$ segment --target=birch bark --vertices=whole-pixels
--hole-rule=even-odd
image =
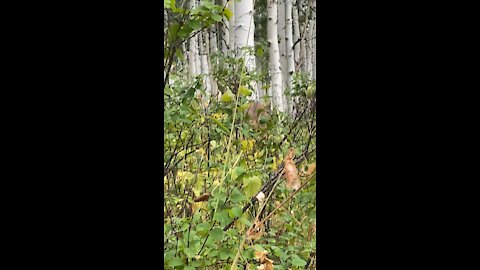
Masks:
[[[271,78],[271,93],[273,97],[273,106],[280,111],[284,113],[285,109],[284,104],[282,96],[282,76],[280,68],[280,58],[278,40],[277,27],[278,23],[277,0],[267,0],[267,14],[268,12],[267,32],[269,47],[269,67]]]

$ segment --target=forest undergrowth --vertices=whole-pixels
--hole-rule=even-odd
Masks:
[[[260,117],[258,125],[247,120],[246,111],[250,102],[239,91],[237,104],[233,99],[224,98],[204,108],[201,99],[193,93],[202,90],[202,85],[198,80],[186,84],[180,78],[165,96],[164,169],[164,257],[167,269],[226,269],[241,252],[237,261],[239,266],[255,265],[272,260],[276,269],[303,269],[315,260],[316,205],[315,180],[316,143],[315,96],[300,95],[300,108],[293,117],[273,111],[269,116]],[[300,85],[299,89],[308,89],[308,85]],[[245,237],[246,244],[239,248]],[[256,261],[264,255],[266,259]]]
[[[190,74],[182,52],[178,49],[193,36],[193,28],[182,34],[182,25],[198,25],[187,21],[182,24],[170,24],[175,30],[166,31],[168,45],[165,50],[164,125],[164,268],[189,270],[200,269],[316,269],[316,96],[316,82],[301,72],[294,73],[291,85],[285,93],[291,104],[291,111],[280,112],[272,103],[272,96],[268,91],[271,81],[268,72],[247,71],[243,58],[229,54],[212,54],[210,60],[211,68],[209,74]],[[216,20],[214,15],[212,20],[201,20],[198,28],[210,27]],[[260,83],[265,92],[261,100],[253,98]],[[204,18],[212,18],[212,14],[225,15],[219,6]],[[206,89],[207,79],[217,89],[214,95]]]

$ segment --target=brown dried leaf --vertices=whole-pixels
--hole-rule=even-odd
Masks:
[[[208,193],[204,193],[204,194],[198,197],[193,199],[195,203],[196,202],[199,202],[208,201],[208,200],[210,196],[210,194]]]
[[[316,233],[316,223],[314,223],[309,227],[308,232],[307,240],[310,241],[311,241],[313,237]]]
[[[274,270],[273,262],[274,261],[267,258],[266,259],[265,263],[264,263],[257,267],[257,270]]]
[[[291,149],[284,161],[284,167],[285,177],[287,181],[286,185],[288,189],[292,189],[297,190],[300,188],[300,179],[298,173],[298,171],[293,160],[292,159],[292,154],[293,152],[291,147]]]
[[[311,163],[313,164],[310,164],[306,173],[306,175],[310,175],[315,171],[316,167],[316,163]]]
[[[295,156],[295,150],[294,148],[290,148],[285,158],[286,159],[288,159],[293,160]]]
[[[261,263],[262,263],[267,259],[266,254],[268,254],[268,251],[255,251],[255,259],[259,261]]]
[[[251,239],[251,240],[255,240],[259,239],[262,235],[264,230],[263,224],[261,223],[257,220],[254,224],[254,226],[247,230],[247,237]]]

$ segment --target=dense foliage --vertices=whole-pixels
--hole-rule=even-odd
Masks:
[[[302,73],[295,73],[292,89],[287,90],[287,96],[295,101],[293,113],[282,113],[271,107],[260,115],[258,126],[247,117],[246,113],[251,103],[251,81],[262,82],[268,88],[268,75],[263,71],[247,73],[241,59],[219,53],[212,57],[212,75],[218,84],[221,98],[206,94],[203,75],[192,77],[175,63],[183,59],[179,47],[200,29],[211,26],[230,14],[224,7],[210,2],[204,2],[193,10],[175,7],[175,0],[165,1],[165,8],[172,19],[166,30],[165,51],[166,77],[164,91],[164,253],[165,269],[233,269],[233,264],[240,269],[315,269],[316,193],[315,153],[316,143],[315,83]],[[287,184],[290,173],[297,174],[302,186],[292,190]],[[267,94],[264,101],[268,105],[269,98]]]

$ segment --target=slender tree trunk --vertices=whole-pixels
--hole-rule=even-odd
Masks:
[[[261,101],[262,99],[266,94],[264,90],[263,89],[263,83],[260,79],[257,83],[258,95],[258,101]],[[261,63],[260,58],[256,57],[256,65],[257,73],[261,73],[262,72],[262,68],[260,64]]]
[[[255,61],[255,57],[254,53],[249,52],[248,49],[254,50],[254,35],[255,29],[253,17],[253,13],[254,9],[253,0],[242,0],[235,3],[235,53],[238,57],[242,55],[245,62],[245,67],[248,72],[254,72],[256,69]],[[258,98],[258,93],[257,89],[256,82],[252,81],[250,85],[252,89],[254,94],[249,98],[257,100]]]
[[[311,0],[311,25],[312,23],[309,39],[310,37],[311,51],[311,74],[310,78],[314,80],[316,79],[316,0]]]
[[[293,36],[294,50],[295,70],[296,71],[298,70],[300,57],[300,44],[298,43],[300,39],[300,30],[299,25],[300,27],[299,20],[298,11],[299,1],[301,0],[292,0],[293,10],[292,9],[293,30]]]
[[[235,46],[235,23],[237,15],[236,14],[235,5],[234,0],[229,0],[227,6],[232,12],[233,14],[230,19],[228,25],[229,23],[229,32],[228,39],[229,37],[228,44],[229,51],[233,51]]]
[[[195,75],[198,75],[202,73],[201,64],[200,52],[199,48],[200,38],[200,34],[198,34],[193,37],[194,41],[195,52],[194,57],[195,55],[195,68],[196,72]]]
[[[210,40],[209,39],[210,50],[210,54],[215,53],[218,51],[217,33],[216,29],[216,25],[214,25],[209,29],[209,33],[208,33]]]
[[[208,59],[207,55],[209,46],[208,45],[208,32],[206,31],[202,31],[202,32],[198,34],[199,38],[200,53],[201,61],[201,75],[202,73],[204,79],[205,89],[208,98],[211,94],[211,85],[209,77],[209,68]]]
[[[313,47],[314,25],[315,21],[314,18],[314,14],[312,10],[313,5],[314,1],[310,0],[308,3],[308,10],[307,14],[309,14],[308,29],[308,30],[306,38],[307,40],[306,45],[306,64],[307,73],[310,79],[313,79]]]
[[[222,25],[221,23],[221,34],[220,39],[222,51],[225,55],[228,51],[230,38],[229,31],[229,21],[227,20],[226,19]],[[222,6],[225,6],[230,9],[230,8],[227,4],[228,1],[226,0],[222,0]]]
[[[286,110],[288,107],[288,101],[286,96],[284,92],[287,84],[287,71],[286,48],[286,34],[285,27],[286,29],[285,14],[286,14],[285,9],[285,0],[278,0],[278,28],[277,26],[279,45],[280,63],[280,67],[282,74],[282,97]]]
[[[294,62],[293,39],[293,35],[292,12],[292,4],[291,0],[285,0],[286,28],[285,26],[286,40],[285,38],[286,44],[286,60],[287,64],[286,69],[286,76],[287,86],[291,92],[293,86],[292,82],[293,78],[292,78],[294,71]],[[288,98],[288,112],[292,114],[293,104],[293,100],[290,98]]]
[[[209,44],[210,46],[210,53],[206,56],[207,62],[208,71],[209,71],[207,79],[209,81],[211,88],[211,94],[216,97],[218,94],[218,87],[217,83],[214,79],[210,73],[212,69],[211,66],[211,55],[218,52],[218,41],[216,31],[219,28],[215,27],[218,25],[214,25],[210,30],[209,34],[210,38]]]
[[[278,42],[277,25],[278,25],[277,0],[267,0],[267,8],[268,16],[267,31],[269,47],[269,64],[270,74],[272,79],[271,84],[271,88],[273,99],[273,104],[279,111],[284,112],[285,110],[283,101],[282,96],[282,76],[280,68],[280,58]]]
[[[300,60],[299,62],[301,70],[305,73],[307,73],[306,63],[307,59],[306,48],[306,33],[307,28],[308,20],[305,18],[300,25]],[[307,14],[304,12],[306,11],[304,3],[302,0],[298,0],[299,2],[299,10],[301,10],[303,14]]]
[[[197,50],[197,46],[198,42],[197,41],[197,37],[195,36],[188,41],[189,45],[189,54],[188,54],[190,70],[190,75],[194,77],[198,74],[197,65],[197,54],[198,54]],[[191,0],[190,7],[191,9],[195,8],[196,4],[196,0]]]

